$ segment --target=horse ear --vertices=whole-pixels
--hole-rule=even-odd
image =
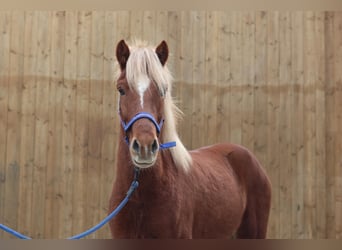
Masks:
[[[167,43],[163,40],[157,47],[156,49],[156,53],[162,65],[164,66],[168,58],[168,56],[169,52]]]
[[[129,56],[130,54],[129,48],[125,42],[126,41],[122,40],[117,44],[116,51],[116,56],[120,66],[121,70],[124,70],[126,68],[126,64]]]

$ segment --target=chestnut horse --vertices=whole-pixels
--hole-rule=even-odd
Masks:
[[[139,186],[124,209],[109,223],[113,238],[266,238],[271,196],[271,184],[262,167],[254,155],[244,147],[232,144],[218,144],[201,148],[188,152],[177,135],[176,125],[180,112],[175,105],[171,96],[171,76],[165,64],[168,58],[168,46],[164,40],[155,48],[140,42],[129,47],[122,39],[116,47],[116,55],[120,68],[117,87],[120,94],[119,105],[119,114],[121,121],[121,127],[117,158],[116,177],[110,199],[110,212],[116,207],[125,195],[132,181],[135,167],[140,169]]]

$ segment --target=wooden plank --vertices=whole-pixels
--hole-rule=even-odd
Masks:
[[[158,11],[156,12],[155,21],[155,41],[154,41],[156,45],[160,43],[160,42],[164,40],[168,43],[169,43],[169,39],[168,34],[169,34],[168,27],[168,11]],[[173,55],[169,53],[169,58],[171,57]],[[169,64],[169,59],[167,63]]]
[[[266,163],[269,177],[270,177],[272,185],[272,201],[268,232],[268,237],[273,238],[279,238],[280,227],[282,224],[278,218],[280,208],[279,205],[279,194],[280,190],[279,183],[279,173],[280,163],[278,155],[279,155],[279,120],[280,116],[279,109],[279,96],[279,50],[280,52],[279,43],[279,12],[268,12],[268,23],[267,32],[268,36],[267,41],[267,85],[267,147],[266,153],[267,155]]]
[[[254,109],[253,105],[254,101],[254,90],[253,86],[254,84],[255,68],[254,64],[255,52],[255,13],[251,11],[242,12],[242,78],[242,103],[241,101],[242,109],[242,145],[248,148],[252,151],[254,150]]]
[[[230,123],[231,120],[235,119],[231,114],[231,109],[230,105],[231,101],[231,87],[232,81],[231,74],[231,51],[230,47],[232,35],[232,29],[231,24],[232,12],[224,12],[220,11],[218,12],[214,12],[212,17],[214,24],[211,24],[217,26],[215,33],[217,37],[213,42],[210,47],[213,55],[212,54],[208,64],[212,65],[212,69],[209,69],[208,76],[213,75],[212,79],[216,79],[217,83],[216,96],[217,104],[212,104],[209,114],[216,111],[216,118],[208,122],[208,130],[215,130],[215,125],[218,132],[215,139],[218,142],[231,142]],[[210,71],[214,71],[214,68],[217,68],[216,73],[209,73]],[[211,30],[211,25],[207,25],[207,30]],[[207,99],[207,103],[211,103],[211,101]],[[214,140],[214,138],[210,138],[210,142]]]
[[[291,164],[293,167],[292,212],[292,238],[304,238],[304,189],[303,185],[305,176],[303,172],[304,166],[304,124],[303,119],[304,115],[303,110],[303,91],[304,75],[303,38],[304,31],[303,22],[303,12],[297,11],[291,13],[292,26],[291,47],[292,83],[294,86],[292,111],[293,113],[292,123],[291,142],[292,147],[291,152]]]
[[[141,19],[142,25],[142,31],[140,39],[144,41],[147,41],[148,44],[152,44],[153,45],[157,43],[156,38],[155,40],[156,28],[156,12],[154,11],[142,11],[142,21]],[[159,23],[158,26],[160,25]]]
[[[114,170],[116,155],[116,142],[118,139],[119,124],[117,121],[117,100],[118,94],[116,90],[116,78],[113,65],[116,60],[115,54],[113,49],[113,45],[118,38],[114,28],[117,17],[117,12],[105,12],[104,31],[104,49],[103,86],[103,99],[102,112],[103,116],[102,127],[103,135],[101,149],[101,178],[100,183],[102,183],[100,187],[100,209],[101,207],[100,215],[102,220],[108,213],[108,203],[112,186],[114,179]],[[105,227],[98,232],[97,236],[102,239],[111,238],[109,227]]]
[[[314,42],[315,50],[315,64],[311,65],[314,67],[315,86],[316,112],[316,132],[315,130],[316,138],[315,158],[316,164],[316,176],[315,180],[316,190],[316,221],[315,238],[326,238],[326,205],[325,201],[326,189],[326,136],[325,138],[326,127],[325,123],[326,119],[326,106],[325,93],[326,89],[325,76],[325,59],[324,16],[324,12],[315,12]]]
[[[281,153],[279,155],[280,164],[279,172],[280,176],[279,183],[280,187],[279,200],[280,201],[279,206],[280,207],[279,214],[279,221],[285,221],[287,220],[292,221],[291,214],[292,216],[292,175],[291,152],[291,141],[292,125],[291,123],[292,119],[293,88],[291,71],[292,73],[291,48],[291,30],[292,28],[290,12],[282,12],[280,16],[280,34],[279,38],[280,44],[279,78],[280,103],[279,137],[279,149]],[[280,238],[288,239],[292,237],[291,233],[291,223],[282,223],[279,234]]]
[[[4,213],[5,220],[8,220],[16,229],[18,224],[17,219],[17,209],[13,209],[18,207],[20,166],[19,164],[20,154],[21,128],[20,130],[21,99],[23,76],[23,66],[24,38],[23,34],[24,26],[24,16],[22,11],[14,11],[11,15],[11,26],[10,49],[10,79],[8,91],[8,97],[7,132],[7,136],[6,165],[6,172],[5,179],[6,177],[5,194],[5,203],[6,207]]]
[[[305,12],[304,49],[305,57],[304,68],[305,72],[304,93],[304,114],[305,112],[304,123],[305,128],[304,135],[304,156],[305,162],[304,175],[306,176],[305,181],[304,211],[305,233],[305,238],[315,238],[316,234],[315,230],[316,228],[316,223],[315,208],[317,204],[315,192],[316,188],[315,179],[316,181],[316,160],[315,162],[316,124],[315,85],[315,59],[314,53],[315,48],[314,43],[314,13],[309,11]]]
[[[75,135],[74,142],[75,151],[73,157],[70,157],[70,161],[73,160],[73,193],[76,194],[72,199],[73,204],[72,207],[72,220],[73,218],[72,228],[73,232],[81,232],[87,227],[92,226],[90,220],[92,219],[86,217],[87,213],[87,207],[91,206],[87,202],[87,192],[88,160],[89,128],[89,113],[90,70],[91,28],[92,12],[88,11],[80,11],[78,14],[77,37],[78,41],[75,54],[77,59],[76,82],[76,107],[74,116],[75,118],[75,132],[70,134]]]
[[[334,35],[334,18],[335,12],[325,12],[325,42],[326,40],[325,49],[326,57],[325,70],[326,84],[327,84],[325,93],[326,105],[326,168],[326,174],[327,178],[326,185],[327,190],[326,194],[327,222],[327,238],[331,239],[336,237],[335,226],[336,222],[335,217],[335,167],[337,158],[335,154],[335,144],[337,139],[336,137],[337,129],[335,119],[336,121],[336,113],[335,104],[336,96],[334,76],[335,76],[335,64]]]
[[[267,31],[268,13],[264,11],[259,11],[255,13],[255,63],[254,61],[255,69],[254,97],[254,139],[254,152],[256,156],[260,162],[267,170],[266,159],[267,131],[267,95],[266,91],[267,81]]]
[[[131,11],[130,12],[130,24],[129,28],[130,32],[130,36],[129,37],[130,41],[141,40],[142,40],[143,32],[143,11],[141,10],[133,10]]]
[[[179,98],[180,102],[180,107],[184,114],[184,118],[179,127],[180,129],[180,134],[182,141],[187,148],[193,148],[192,141],[192,133],[189,132],[192,130],[192,118],[191,114],[192,112],[192,88],[193,76],[192,72],[193,64],[193,52],[192,48],[193,36],[193,23],[195,12],[190,12],[182,11],[180,15],[180,40],[179,71],[179,75],[181,80],[178,85],[177,94]]]
[[[242,40],[242,16],[241,12],[233,11],[231,18],[231,43],[230,47],[231,59],[231,92],[230,115],[231,115],[230,122],[230,134],[231,142],[233,143],[242,144]]]
[[[33,188],[33,175],[35,143],[35,124],[36,82],[35,76],[36,72],[37,56],[37,49],[38,17],[35,12],[27,11],[25,12],[24,53],[24,77],[22,93],[22,107],[21,130],[20,164],[21,168],[20,173],[20,188],[18,209],[21,213],[18,213],[18,221],[20,221],[18,228],[19,232],[33,236],[35,236],[32,231],[33,224],[34,224],[32,215],[33,211],[33,206],[31,197]]]
[[[96,225],[100,220],[101,209],[100,202],[100,189],[93,188],[99,185],[101,179],[102,163],[101,165],[102,151],[101,153],[102,145],[102,141],[104,136],[102,128],[102,106],[103,90],[104,44],[104,22],[105,16],[103,11],[93,11],[92,14],[90,54],[91,54],[90,61],[90,77],[88,114],[89,116],[88,121],[89,125],[88,136],[88,161],[87,184],[86,216],[88,225]],[[96,232],[88,238],[96,238],[97,234]]]
[[[181,55],[180,46],[180,29],[181,31],[180,24],[181,26],[180,19],[181,19],[180,12],[174,11],[169,11],[167,19],[168,25],[167,33],[168,41],[167,41],[169,49],[169,57],[167,65],[174,79],[173,84],[172,92],[178,104],[180,98],[179,93],[180,95],[179,88],[179,84],[181,77],[180,72],[180,68],[179,64]]]
[[[61,172],[62,167],[62,147],[63,143],[62,139],[63,125],[63,83],[64,71],[65,27],[65,11],[53,11],[51,14],[51,29],[50,34],[51,38],[50,71],[49,107],[48,150],[47,160],[46,181],[46,199],[45,220],[44,218],[45,227],[44,238],[59,238],[59,224],[60,218],[59,214],[64,208],[60,198],[61,194],[60,183],[64,178]]]
[[[9,226],[16,226],[15,221],[9,221],[13,218],[5,218],[5,209],[10,208],[10,204],[6,204],[5,199],[6,175],[7,136],[8,114],[9,85],[10,55],[11,14],[11,12],[0,12],[0,77],[0,142],[0,205],[0,221],[5,224]],[[0,232],[0,238],[9,238],[9,235],[5,234],[4,232]]]
[[[205,145],[205,138],[211,133],[215,133],[215,131],[208,131],[206,125],[204,116],[206,111],[205,106],[206,95],[211,96],[212,93],[205,92],[205,86],[208,82],[203,82],[203,79],[205,79],[205,50],[206,52],[205,43],[205,22],[206,20],[204,11],[197,11],[191,13],[191,18],[193,25],[192,46],[190,47],[188,43],[188,49],[192,49],[192,54],[188,55],[191,56],[193,61],[192,68],[188,68],[188,70],[192,71],[192,97],[189,104],[191,107],[191,117],[192,123],[191,130],[191,142],[192,148],[197,148]]]
[[[63,72],[63,80],[59,83],[61,104],[61,118],[60,122],[62,127],[59,134],[61,142],[60,163],[59,169],[60,173],[60,178],[58,182],[58,186],[56,196],[56,203],[58,208],[60,208],[57,214],[58,218],[56,224],[57,231],[53,238],[64,238],[71,235],[73,233],[80,233],[73,231],[73,223],[74,219],[73,208],[73,201],[78,198],[73,196],[74,191],[74,169],[79,170],[78,165],[74,162],[74,158],[76,158],[74,138],[75,134],[76,84],[77,60],[77,46],[78,42],[77,37],[77,29],[78,17],[76,11],[67,11],[64,15],[65,22],[63,40],[63,59],[63,68],[59,69]],[[82,196],[82,191],[78,190],[75,192]]]
[[[204,77],[205,82],[204,89],[200,90],[204,93],[204,100],[201,104],[204,128],[207,132],[205,136],[202,131],[201,135],[204,145],[213,144],[217,142],[218,140],[217,136],[220,130],[218,128],[220,122],[225,122],[217,119],[220,106],[218,99],[219,90],[218,71],[218,59],[219,53],[218,42],[219,30],[218,17],[218,13],[213,11],[209,11],[205,13],[206,17],[206,28],[204,36],[205,36],[205,43],[204,47],[205,51],[205,79]],[[228,139],[226,135],[222,134],[220,136],[220,141],[227,141]],[[224,47],[226,48],[221,50],[223,54],[228,52],[227,46]],[[229,101],[229,99],[222,101]],[[224,71],[228,71],[226,68]],[[225,83],[225,87],[227,86]]]
[[[130,17],[130,13],[127,11],[118,11],[117,13],[116,26],[116,30],[117,38],[114,45],[113,49],[113,53],[115,53],[116,44],[122,39],[129,40],[131,35],[130,30],[130,24],[131,20]]]
[[[342,74],[341,70],[342,64],[342,12],[334,12],[334,40],[335,62],[335,88],[336,92],[335,96],[336,124],[336,135],[342,135]],[[335,157],[340,160],[335,161],[335,177],[336,175],[335,184],[335,219],[336,223],[335,227],[336,233],[336,238],[341,239],[342,237],[342,163],[341,159],[342,145],[342,140],[341,136],[337,136],[335,144]]]
[[[37,100],[35,107],[35,134],[33,176],[32,209],[32,236],[35,238],[44,238],[44,220],[39,218],[44,218],[45,214],[46,177],[47,159],[48,125],[49,87],[48,76],[50,72],[50,41],[51,37],[49,32],[51,28],[51,13],[46,11],[42,12],[39,11],[35,13],[38,19],[37,47],[36,82],[36,99]]]

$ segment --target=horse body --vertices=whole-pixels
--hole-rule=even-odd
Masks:
[[[244,238],[265,238],[270,204],[270,184],[262,168],[253,155],[246,149],[240,146],[232,144],[217,144],[212,146],[198,149],[190,152],[193,159],[193,164],[189,173],[184,173],[173,166],[171,155],[167,152],[162,152],[156,165],[149,169],[141,171],[139,182],[139,187],[133,195],[127,206],[116,218],[111,221],[112,233],[114,238],[229,238],[233,237]],[[118,157],[125,157],[127,164],[118,166],[117,177],[113,190],[110,206],[110,210],[113,210],[123,197],[129,186],[133,176],[132,163],[127,161],[129,157],[128,152],[123,152],[128,147],[123,142]]]
[[[165,65],[168,55],[168,47],[164,40],[155,50],[141,45],[130,49],[122,39],[117,46],[117,57],[120,67],[120,74],[117,84],[117,88],[120,94],[119,105],[119,114],[122,125],[117,157],[116,176],[110,200],[110,212],[114,209],[126,194],[132,180],[134,167],[140,168],[139,186],[124,209],[109,223],[114,238],[265,238],[270,207],[271,189],[270,183],[260,164],[252,153],[245,148],[234,144],[217,144],[188,152],[181,142],[176,131],[176,125],[178,109],[173,103],[171,95],[171,77]]]

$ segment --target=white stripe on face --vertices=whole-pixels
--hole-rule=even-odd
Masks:
[[[141,75],[138,80],[137,85],[137,89],[138,93],[140,96],[140,103],[142,108],[143,108],[144,102],[144,94],[147,89],[148,89],[150,82],[149,78],[145,75]]]

